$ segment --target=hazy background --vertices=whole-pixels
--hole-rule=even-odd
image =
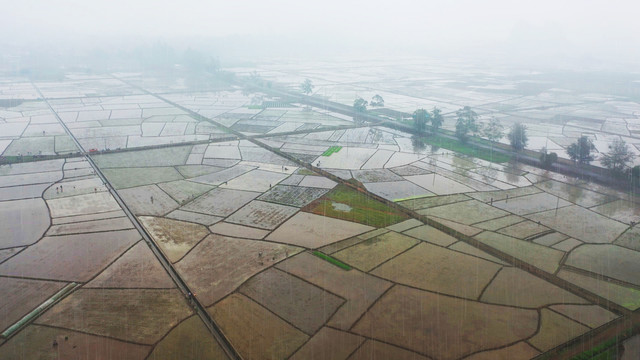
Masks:
[[[259,1],[255,0],[213,1],[92,0],[88,1],[58,0],[2,0],[0,10],[0,65],[17,67],[53,65],[80,66],[86,62],[100,68],[124,66],[141,57],[176,56],[190,47],[219,59],[223,66],[257,62],[272,58],[291,58],[380,57],[427,56],[439,58],[453,57],[499,64],[507,63],[529,66],[625,71],[640,71],[640,6],[638,1],[555,0],[529,1],[495,0],[410,1],[406,0],[374,1],[323,0],[319,1]]]

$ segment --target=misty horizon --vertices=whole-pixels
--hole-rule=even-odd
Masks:
[[[634,18],[639,6],[629,1],[580,1],[521,3],[517,4],[499,0],[476,3],[467,0],[443,4],[402,1],[391,4],[359,1],[346,3],[330,1],[319,4],[304,4],[288,1],[257,2],[247,1],[237,4],[215,5],[193,1],[157,6],[147,0],[131,1],[93,1],[89,3],[74,1],[59,1],[48,3],[29,1],[6,3],[0,16],[0,27],[7,36],[0,40],[5,64],[7,56],[38,57],[37,61],[100,56],[129,56],[130,52],[159,45],[173,48],[180,53],[191,48],[220,59],[222,66],[233,66],[239,63],[252,63],[276,59],[312,58],[322,60],[341,58],[401,58],[417,56],[446,60],[453,59],[471,60],[489,66],[518,65],[524,68],[623,71],[639,71],[637,64],[640,59],[640,42],[635,35],[640,32],[640,26]]]

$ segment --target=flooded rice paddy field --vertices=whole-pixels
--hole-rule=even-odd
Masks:
[[[158,248],[235,349],[245,359],[350,359],[387,358],[432,359],[532,358],[640,309],[640,254],[637,199],[630,194],[514,162],[496,163],[429,146],[415,146],[409,134],[383,127],[354,124],[353,120],[340,114],[297,106],[261,109],[251,105],[253,96],[236,88],[190,93],[179,82],[171,83],[120,73],[119,78],[70,76],[58,83],[2,83],[0,94],[26,100],[15,106],[0,108],[0,148],[3,158],[19,154],[61,154],[120,148],[128,151],[89,152],[90,159],[79,155],[0,166],[0,283],[1,293],[0,358],[82,358],[84,354],[104,354],[121,359],[219,359],[227,356],[149,245]],[[461,99],[475,99],[477,106],[501,100],[515,107],[550,101],[548,97],[515,100],[503,95],[476,96],[481,89],[472,89],[448,100],[453,111]],[[352,102],[349,85],[335,85],[336,78],[321,81],[318,73],[318,91],[343,91]],[[389,88],[388,104],[404,99],[406,112],[416,104]],[[136,224],[151,236],[152,244],[146,243]]]
[[[500,141],[508,145],[506,134],[511,124],[517,121],[527,125],[529,138],[528,149],[538,150],[544,147],[567,159],[566,147],[583,134],[591,138],[599,153],[608,152],[607,146],[613,139],[620,138],[627,142],[636,155],[640,155],[640,104],[623,90],[636,85],[630,83],[608,83],[601,85],[602,77],[588,73],[546,73],[527,70],[486,68],[482,66],[452,60],[445,62],[421,59],[395,59],[391,62],[372,59],[361,59],[354,61],[345,58],[341,61],[322,62],[318,61],[281,62],[263,63],[254,67],[233,69],[245,74],[257,72],[264,80],[287,84],[292,90],[297,90],[301,82],[308,78],[315,84],[312,95],[351,106],[355,98],[361,97],[368,101],[377,94],[383,97],[385,108],[412,114],[418,107],[430,110],[435,106],[441,109],[445,119],[443,129],[455,130],[455,111],[464,106],[469,106],[479,114],[481,122],[488,122],[490,118],[497,118],[505,128],[505,136]],[[640,164],[640,158],[636,158],[635,165]],[[600,164],[597,157],[595,164]]]

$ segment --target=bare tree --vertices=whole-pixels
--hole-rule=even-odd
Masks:
[[[601,163],[606,167],[614,172],[618,174],[622,174],[627,167],[628,163],[632,162],[635,156],[630,150],[628,146],[624,140],[620,139],[615,139],[612,143],[608,145],[609,152],[602,155]]]
[[[492,117],[487,125],[483,127],[482,132],[483,136],[484,136],[491,141],[491,158],[492,160],[492,155],[494,143],[500,140],[504,135],[504,128],[501,124],[499,120],[494,117]]]
[[[302,92],[306,95],[312,94],[314,86],[311,80],[307,78],[305,81],[300,84],[300,88]]]

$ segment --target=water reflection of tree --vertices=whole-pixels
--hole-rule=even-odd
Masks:
[[[421,153],[425,151],[426,149],[426,145],[424,141],[423,141],[421,137],[414,135],[411,137],[411,141],[414,153]]]
[[[568,195],[568,200],[573,203],[577,203],[575,202],[582,197],[583,190],[581,187],[570,185],[572,184],[564,183],[565,189],[565,191]]]
[[[255,94],[251,96],[250,101],[250,105],[258,105],[262,104],[263,100],[263,96],[258,94]]]
[[[372,143],[376,144],[379,143],[379,142],[383,135],[381,130],[371,128],[369,132],[370,133],[369,135]]]
[[[505,172],[511,172],[515,174],[517,174],[525,172],[526,171],[522,169],[522,163],[519,162],[514,159],[509,160],[509,162],[505,163],[502,164]]]
[[[520,178],[519,174],[523,172],[520,169],[519,162],[518,162],[514,160],[510,161],[509,166],[505,171],[506,175],[506,179],[511,183],[516,184],[519,182]]]
[[[201,91],[211,86],[210,80],[206,77],[199,74],[187,73],[184,79],[184,86],[188,89],[192,91]]]
[[[496,181],[497,171],[495,168],[491,167],[482,167],[477,169],[477,172],[481,174],[483,177],[483,182],[484,182],[490,185],[494,183]]]
[[[469,169],[468,168],[468,160],[463,159],[457,156],[453,156],[452,159],[452,165],[456,168],[455,172],[464,176],[467,177]]]

